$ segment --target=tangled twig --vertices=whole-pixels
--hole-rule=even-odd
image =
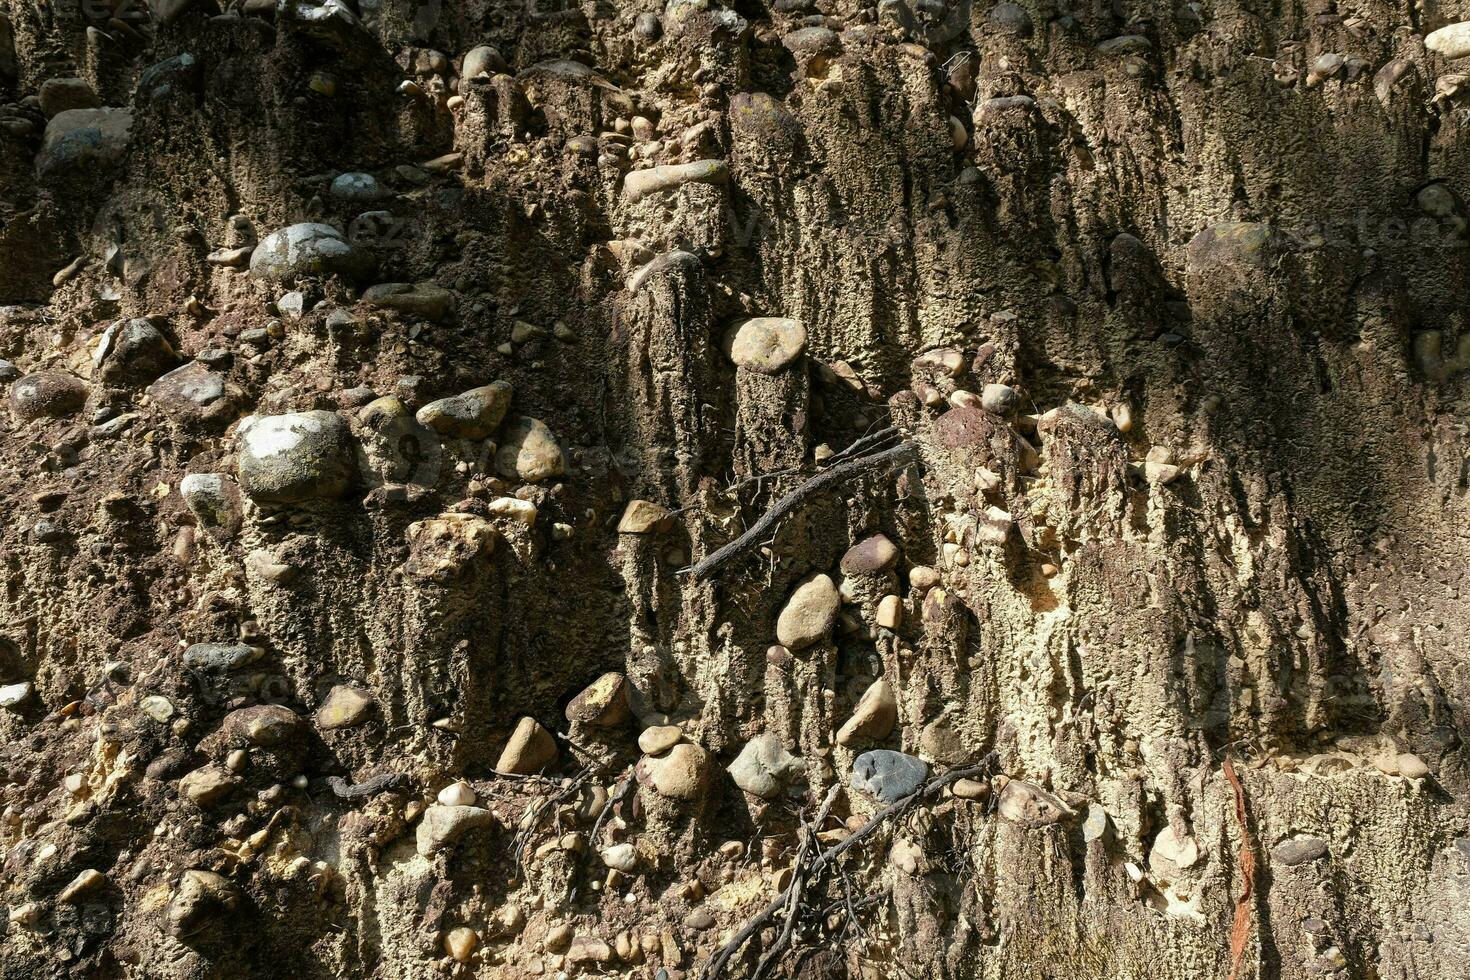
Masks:
[[[512,857],[512,866],[518,870],[522,868],[524,854],[540,825],[543,815],[559,804],[578,793],[586,783],[597,771],[587,766],[553,792],[540,798],[526,811],[521,820],[516,834]]]
[[[801,899],[810,884],[818,882],[843,854],[860,844],[887,822],[902,816],[958,780],[977,776],[985,778],[992,774],[998,758],[993,751],[976,765],[951,770],[934,778],[910,794],[880,810],[852,835],[824,850],[814,853],[818,833],[840,788],[835,785],[824,801],[815,823],[808,825],[793,868],[791,880],[786,889],[745,924],[706,964],[702,980],[716,980],[724,974],[734,957],[785,909],[784,926],[751,975],[751,980],[759,980],[787,951],[802,913]],[[849,905],[849,914],[854,916],[858,906]]]
[[[587,838],[589,844],[587,856],[597,853],[599,836],[601,828],[619,804],[630,795],[636,784],[634,777],[630,775],[614,788],[600,811]],[[570,899],[575,900],[580,890],[580,884],[575,884],[570,891]]]

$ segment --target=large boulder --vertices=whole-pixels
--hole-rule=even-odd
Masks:
[[[330,225],[309,222],[291,225],[270,234],[258,244],[251,257],[250,270],[252,276],[267,280],[290,281],[305,277],[337,275],[353,281],[369,278],[376,266],[371,254],[351,244],[340,231]]]
[[[100,336],[93,354],[93,363],[97,379],[109,384],[135,386],[150,383],[177,363],[177,356],[167,338],[147,319],[133,318],[112,323]]]
[[[347,424],[333,412],[316,410],[268,417],[251,417],[241,424],[239,434],[238,476],[240,485],[247,495],[258,502],[284,504],[342,496],[352,484],[355,468],[351,436]]]
[[[233,421],[238,410],[236,400],[239,392],[228,385],[224,374],[213,371],[201,361],[192,361],[165,374],[147,388],[152,403],[183,427],[220,430]]]
[[[27,375],[14,382],[10,390],[11,405],[16,414],[23,419],[52,418],[72,415],[82,407],[88,395],[88,388],[81,380],[65,372],[54,370],[46,370]]]
[[[87,109],[72,109],[60,112],[51,119],[45,130],[42,148],[36,159],[37,174],[43,178],[59,174],[114,166],[126,153],[131,136],[132,114],[128,109],[103,107]]]

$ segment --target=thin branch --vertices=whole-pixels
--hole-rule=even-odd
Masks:
[[[830,487],[870,469],[910,456],[916,450],[913,442],[905,441],[896,446],[849,460],[821,471],[778,501],[767,512],[739,537],[691,567],[687,572],[695,581],[709,577],[764,539],[772,527],[807,500]]]

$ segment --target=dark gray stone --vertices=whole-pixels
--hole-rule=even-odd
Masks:
[[[236,670],[251,663],[260,657],[263,651],[259,648],[242,643],[217,643],[207,642],[194,644],[187,648],[183,657],[185,665],[193,669],[224,672]]]
[[[150,383],[176,364],[177,356],[166,337],[147,319],[135,318],[114,322],[101,335],[94,353],[94,365],[99,379],[108,384],[132,386]]]
[[[869,793],[885,804],[893,803],[911,794],[918,789],[928,775],[928,765],[915,756],[892,750],[880,749],[863,753],[854,761],[851,784],[855,788]]]
[[[1284,840],[1274,846],[1271,853],[1274,862],[1290,867],[1316,860],[1327,855],[1328,851],[1327,843],[1321,838],[1303,835]]]

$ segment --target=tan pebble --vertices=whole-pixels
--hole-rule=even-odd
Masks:
[[[558,754],[558,748],[554,738],[542,725],[533,718],[526,716],[521,718],[502,752],[496,766],[497,772],[523,775],[536,773],[554,761]]]
[[[897,706],[894,691],[886,679],[879,678],[868,687],[855,707],[852,715],[835,736],[839,745],[849,746],[885,738],[892,732],[897,720]]]
[[[638,745],[641,751],[649,755],[661,755],[683,740],[683,731],[678,726],[668,725],[646,728],[638,737]]]
[[[83,895],[101,886],[106,880],[105,876],[100,872],[94,869],[85,869],[57,895],[58,902],[71,903]]]
[[[935,569],[928,566],[916,565],[909,571],[909,582],[912,587],[921,591],[925,591],[938,585],[941,579],[940,573]]]
[[[957,150],[962,149],[969,143],[969,135],[962,121],[954,116],[949,116],[949,124],[953,146]]]
[[[974,800],[983,799],[989,795],[990,787],[984,782],[968,779],[959,779],[952,786],[953,795],[960,798]]]
[[[472,787],[463,780],[459,780],[441,789],[437,795],[437,800],[440,804],[448,806],[473,806],[478,800]]]
[[[470,960],[479,941],[479,937],[475,930],[467,926],[458,926],[447,933],[444,940],[444,947],[449,956],[457,962],[464,963]]]

